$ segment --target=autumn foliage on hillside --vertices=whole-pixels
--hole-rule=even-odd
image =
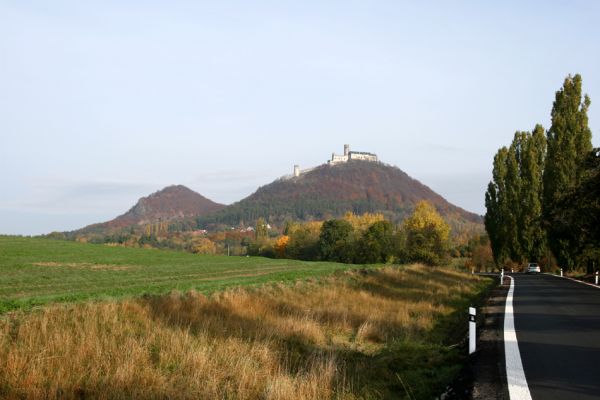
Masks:
[[[271,224],[281,225],[290,220],[308,221],[338,218],[349,212],[360,215],[366,213],[380,213],[393,223],[399,223],[413,211],[417,202],[426,200],[435,206],[437,210],[457,232],[481,229],[481,218],[449,203],[441,196],[397,168],[380,163],[354,161],[334,166],[323,165],[299,177],[288,179],[281,179],[260,188],[252,195],[222,210],[198,218],[198,226],[251,224],[261,217]]]

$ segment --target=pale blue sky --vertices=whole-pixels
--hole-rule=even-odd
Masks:
[[[600,102],[600,3],[593,1],[482,2],[320,1],[273,2],[126,1],[0,1],[0,233],[33,234],[72,229],[111,218],[126,211],[139,198],[170,184],[183,184],[216,201],[229,204],[246,196],[260,186],[291,172],[294,163],[306,167],[320,164],[347,142],[355,149],[376,152],[384,162],[396,165],[461,207],[484,214],[484,190],[491,176],[491,160],[498,147],[509,143],[515,130],[529,130],[538,122],[547,127],[554,94],[568,73],[582,73],[585,91],[592,97],[590,116],[594,145],[599,146]]]

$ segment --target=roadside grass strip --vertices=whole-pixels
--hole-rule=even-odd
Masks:
[[[514,288],[514,280],[511,276],[507,276],[510,280],[510,287],[506,299],[504,323],[504,337],[505,355],[506,373],[510,400],[531,400],[531,395],[528,386],[523,367],[516,334],[514,322],[513,300]]]

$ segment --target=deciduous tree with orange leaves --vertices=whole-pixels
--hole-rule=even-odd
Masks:
[[[285,258],[286,256],[286,249],[289,242],[290,237],[286,235],[281,235],[277,240],[274,247],[276,254],[278,258]]]

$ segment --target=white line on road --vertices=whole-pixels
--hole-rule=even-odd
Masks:
[[[600,286],[598,286],[594,284],[586,282],[576,279],[568,277],[561,277],[553,274],[547,273],[543,273],[546,275],[553,276],[559,278],[566,279],[579,283],[592,287],[598,289],[600,288]]]
[[[528,386],[523,367],[520,355],[514,322],[513,302],[514,284],[514,279],[508,276],[511,282],[509,290],[506,299],[504,323],[504,342],[507,380],[510,400],[531,400],[531,395]]]

